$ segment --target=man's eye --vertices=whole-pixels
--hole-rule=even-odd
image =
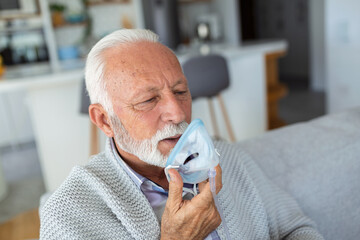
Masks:
[[[138,103],[134,105],[134,109],[143,111],[144,110],[151,110],[154,106],[155,108],[158,97],[153,97],[151,98],[150,98],[144,101]]]
[[[150,103],[154,101],[155,101],[155,97],[151,98],[143,102],[144,103]]]
[[[181,95],[182,95],[188,92],[186,91],[179,91],[175,93]]]

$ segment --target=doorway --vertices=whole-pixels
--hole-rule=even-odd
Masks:
[[[287,85],[291,89],[294,87],[308,89],[310,76],[309,69],[309,25],[308,21],[309,17],[309,5],[308,0],[255,0],[239,0],[240,23],[242,36],[241,37],[243,43],[256,40],[281,39],[286,39],[288,43],[288,48],[287,55],[279,60],[279,80]]]

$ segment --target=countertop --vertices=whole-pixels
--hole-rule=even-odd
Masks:
[[[73,62],[73,68],[67,68],[55,71],[51,69],[50,64],[44,63],[28,65],[23,67],[9,68],[1,78],[0,76],[0,93],[25,89],[38,88],[47,87],[50,85],[55,86],[59,84],[65,84],[74,81],[78,81],[84,78],[84,60],[77,60]]]
[[[66,63],[68,68],[56,71],[52,71],[49,64],[37,64],[23,67],[9,68],[5,74],[0,79],[0,93],[5,92],[14,91],[22,89],[41,88],[52,86],[56,87],[59,84],[66,84],[74,81],[78,81],[84,78],[84,60],[74,60],[76,61]],[[222,44],[218,43],[214,44],[207,44],[204,48],[204,45],[196,44],[191,47],[182,47],[176,53],[181,63],[192,56],[200,54],[201,45],[203,50],[213,53],[222,54],[229,58],[244,56],[251,54],[264,54],[269,52],[286,51],[288,45],[285,40],[273,40],[271,41],[261,41],[247,42],[240,45],[234,46],[226,44]]]

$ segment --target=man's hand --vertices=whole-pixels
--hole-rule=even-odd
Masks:
[[[204,182],[199,184],[200,193],[190,200],[182,200],[183,182],[179,173],[175,169],[170,169],[169,172],[171,179],[169,186],[169,195],[162,218],[161,227],[161,239],[165,240],[166,239],[204,239],[221,224],[221,219],[214,202],[210,188],[209,182]],[[221,169],[219,165],[216,168],[216,191],[217,193],[222,189],[221,173]]]

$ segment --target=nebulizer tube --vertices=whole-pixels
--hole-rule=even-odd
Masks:
[[[222,220],[222,224],[225,232],[226,238],[227,240],[231,240],[231,239],[227,225],[224,217],[223,212],[219,203],[218,198],[216,192],[216,182],[215,180],[216,172],[215,168],[211,168],[209,171],[208,175],[209,177],[210,189],[212,193],[213,198],[217,209],[219,213]]]

